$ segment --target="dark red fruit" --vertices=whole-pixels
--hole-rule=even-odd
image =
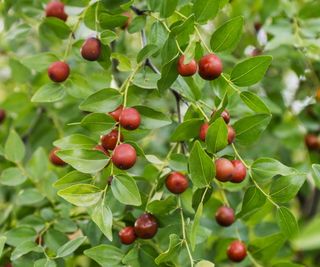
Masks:
[[[224,182],[230,181],[232,177],[234,171],[234,167],[231,161],[227,159],[223,158],[220,158],[215,161],[216,171],[216,177],[219,181]]]
[[[208,80],[213,80],[219,77],[221,74],[223,70],[223,66],[221,61],[219,57],[218,57],[214,54],[207,54],[200,59],[199,64],[199,74],[203,79]]]
[[[233,224],[235,220],[235,216],[234,211],[233,209],[225,206],[223,206],[219,208],[216,213],[215,216],[217,223],[222,226],[227,227]]]
[[[245,258],[247,254],[246,247],[244,243],[238,240],[234,240],[236,241],[231,242],[227,250],[227,255],[230,260],[234,262],[240,262]]]
[[[308,149],[311,150],[318,150],[320,147],[320,143],[317,136],[313,134],[307,134],[305,137],[305,143]]]
[[[114,149],[112,157],[112,161],[115,166],[120,169],[125,170],[130,169],[135,164],[137,157],[135,149],[129,144],[120,144]]]
[[[64,5],[62,2],[58,1],[53,1],[47,4],[45,12],[46,12],[46,17],[55,17],[64,21],[66,21],[68,17],[64,10]]]
[[[254,25],[254,27],[257,33],[262,27],[262,24],[259,22],[255,22]]]
[[[180,194],[184,192],[188,187],[189,183],[188,179],[181,173],[179,172],[173,172],[169,174],[165,181],[167,189],[171,192],[175,194]]]
[[[234,143],[233,142],[236,136],[236,133],[233,127],[229,125],[227,126],[228,128],[228,144]]]
[[[126,108],[122,110],[119,121],[121,126],[126,129],[129,130],[134,130],[138,128],[141,122],[141,118],[139,113],[136,109],[132,108]]]
[[[105,135],[101,136],[100,140],[103,147],[107,150],[114,150],[115,146],[116,148],[119,133],[118,130],[112,130],[111,132]],[[123,136],[120,132],[120,140],[122,143],[123,139]]]
[[[131,244],[136,240],[136,236],[134,228],[135,227],[130,226],[123,228],[119,233],[119,237],[122,244],[130,245]]]
[[[51,150],[49,157],[49,159],[53,165],[58,166],[62,166],[66,165],[66,163],[56,155],[56,152],[60,150],[59,148],[55,148]]]
[[[153,238],[156,234],[158,229],[158,224],[156,219],[153,215],[146,213],[147,214],[143,214],[139,217],[137,219],[135,222],[134,229],[136,235],[140,238],[145,239],[149,239]]]
[[[107,156],[109,157],[110,155],[110,153],[105,149],[104,148],[102,145],[96,145],[94,148],[94,149],[102,152]]]
[[[227,125],[230,121],[230,113],[226,110],[225,110],[221,113],[220,117],[221,116],[224,120]],[[215,111],[214,111],[211,116],[213,116],[215,113]]]
[[[118,122],[123,109],[123,107],[121,104],[117,109],[111,112],[109,112],[109,116],[110,114],[114,119],[114,120]]]
[[[68,77],[70,73],[70,69],[68,64],[64,62],[60,61],[58,61],[51,64],[48,69],[48,75],[51,80],[55,82],[61,82],[65,81]]]
[[[205,141],[207,133],[209,126],[210,125],[206,122],[207,123],[202,124],[200,128],[199,135],[200,140]]]
[[[183,54],[179,59],[177,64],[177,68],[178,72],[181,76],[190,76],[194,75],[197,71],[198,70],[198,66],[195,60],[193,58],[189,63],[185,64],[184,63],[185,56]]]
[[[101,43],[99,39],[92,37],[90,38],[88,38],[84,43],[81,48],[81,54],[83,58],[89,61],[94,61],[99,59],[101,52]]]
[[[126,13],[125,11],[122,15],[127,17],[127,19],[123,26],[120,28],[124,29],[127,29],[130,24],[132,20],[132,15],[128,10]]]
[[[6,117],[6,113],[5,110],[1,109],[0,110],[0,124],[4,121]]]
[[[239,160],[232,160],[231,163],[233,164],[234,168],[233,174],[232,175],[231,182],[236,183],[241,183],[246,177],[246,168],[244,164]]]
[[[262,50],[258,48],[254,48],[251,52],[251,56],[253,57],[258,56],[262,54]]]

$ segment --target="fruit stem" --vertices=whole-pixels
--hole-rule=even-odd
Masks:
[[[198,36],[201,42],[205,48],[209,53],[212,53],[212,50],[208,47],[201,34],[197,26],[195,24],[194,29],[195,29]]]
[[[244,165],[247,169],[250,169],[250,166],[247,165],[238,152],[234,144],[232,142],[232,147],[236,156]]]
[[[221,77],[227,82],[229,86],[233,89],[239,94],[242,92],[236,87],[235,86],[232,82],[232,81],[227,78],[224,73],[221,73]]]
[[[205,117],[206,121],[209,121],[210,120],[206,114],[198,103],[195,104],[196,106],[203,115]]]
[[[264,267],[258,263],[254,258],[248,250],[247,253],[248,257],[255,267]]]
[[[179,195],[178,197],[178,206],[180,210],[181,222],[182,227],[183,241],[186,247],[190,261],[191,267],[195,266],[194,265],[194,261],[192,256],[191,251],[189,247],[186,235],[185,219],[184,218],[183,211],[181,203],[181,199]]]

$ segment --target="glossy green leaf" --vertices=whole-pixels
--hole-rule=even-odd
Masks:
[[[101,32],[100,37],[101,42],[106,45],[110,44],[110,43],[118,38],[117,34],[114,31],[110,30],[105,30]]]
[[[178,126],[173,133],[171,137],[171,141],[177,142],[178,141],[182,141],[197,137],[198,137],[200,129],[200,127],[203,123],[203,120],[201,119],[192,119],[185,121],[182,123],[178,125]]]
[[[220,3],[220,0],[214,0],[210,1],[204,0],[195,0],[193,7],[193,11],[197,22],[204,24],[205,23],[210,19],[211,19],[216,16],[217,12],[218,12]]]
[[[166,18],[172,15],[174,12],[177,6],[178,2],[178,0],[162,0],[160,6],[160,16]]]
[[[240,96],[243,102],[252,110],[257,113],[270,113],[270,111],[262,99],[255,94],[251,92],[247,91],[242,91],[244,92],[241,92]]]
[[[69,255],[74,252],[77,248],[79,248],[82,244],[87,238],[88,237],[79,237],[75,239],[69,241],[57,250],[57,257],[59,258],[63,258]]]
[[[79,149],[76,149],[72,150],[59,150],[56,154],[65,162],[69,164],[74,168],[79,171],[85,173],[95,173],[103,169],[107,164],[109,160],[109,159],[105,154],[99,151],[91,149],[92,150]]]
[[[22,184],[27,178],[23,172],[18,168],[14,167],[10,167],[12,168],[8,168],[2,171],[0,178],[0,183],[4,185],[11,186],[16,186]]]
[[[96,224],[104,235],[111,241],[113,240],[112,231],[113,217],[112,212],[109,207],[104,205],[104,203],[100,202],[94,207],[90,213],[90,215],[92,219]]]
[[[25,146],[19,135],[17,134],[15,130],[11,130],[5,144],[4,150],[4,154],[7,160],[14,162],[18,162],[22,161],[25,155]]]
[[[281,207],[277,209],[277,215],[276,213],[277,221],[277,222],[283,234],[284,234],[289,238],[291,238],[299,232],[299,228],[296,220],[294,216],[288,208],[284,207]]]
[[[140,51],[137,56],[137,62],[139,63],[145,60],[154,54],[159,50],[158,46],[153,44],[148,44],[141,50]]]
[[[33,241],[27,241],[20,244],[19,244],[13,251],[10,258],[13,262],[14,261],[26,254],[34,250],[37,246],[37,244]],[[39,252],[42,252],[42,250],[41,248]]]
[[[63,21],[57,18],[53,17],[46,17],[41,23],[39,27],[40,34],[44,37],[48,37],[50,40],[52,35],[53,35],[60,39],[66,39],[70,36],[71,31],[70,27]]]
[[[236,85],[242,87],[249,86],[253,85],[261,80],[265,74],[270,64],[271,64],[272,58],[271,56],[257,56],[245,60],[237,64],[234,68],[231,73],[230,80]]]
[[[227,126],[223,119],[223,118],[220,117],[209,126],[205,141],[207,146],[207,151],[212,152],[210,153],[215,153],[225,148],[228,144],[228,133]]]
[[[80,134],[72,134],[74,135],[67,136],[63,138],[57,140],[53,143],[55,147],[59,147],[61,149],[91,149],[95,147],[97,143],[95,141],[88,137],[84,135]]]
[[[104,29],[109,29],[113,30],[115,27],[119,27],[123,26],[126,22],[128,18],[128,17],[121,15],[112,15],[105,12],[103,12],[99,17],[100,26]]]
[[[105,113],[110,112],[116,109],[122,102],[122,96],[118,90],[110,88],[106,89],[103,89],[89,96],[86,100],[81,103],[79,107],[81,110],[93,112]]]
[[[173,196],[169,196],[168,198],[161,200],[154,200],[148,203],[147,207],[147,211],[153,214],[158,215],[163,215],[168,213],[176,209],[177,207],[177,202],[175,197]]]
[[[247,145],[252,143],[256,141],[259,137],[261,133],[265,130],[269,123],[271,119],[271,116],[267,114],[255,114],[257,115],[252,115],[245,117],[242,118],[235,123],[233,127],[235,129],[236,135],[236,141],[242,144]]]
[[[200,142],[196,141],[190,153],[189,162],[189,169],[191,177],[191,179],[194,185],[195,186],[199,188],[205,187],[209,185],[215,176],[215,168],[213,162],[213,161],[206,153],[201,146]]]
[[[21,190],[18,195],[16,201],[17,205],[24,206],[32,206],[37,203],[41,202],[44,198],[44,197],[37,189],[33,188],[27,188],[22,190]]]
[[[131,33],[135,33],[140,31],[145,27],[146,21],[146,16],[136,16],[131,22],[128,28],[128,32]]]
[[[211,37],[211,39],[210,44],[213,52],[227,51],[233,50],[237,45],[241,38],[244,21],[243,16],[239,16],[229,20],[223,24],[215,31]]]
[[[134,179],[131,177],[127,175],[123,174],[119,174],[119,175],[114,176],[114,178],[111,185],[112,192],[115,198],[120,202],[127,205],[140,206],[141,204],[141,199],[140,195],[139,190]]]
[[[37,91],[33,96],[31,100],[33,102],[55,102],[60,100],[64,98],[66,94],[65,88],[64,88],[63,84],[57,83],[49,83],[44,85],[39,89]]]
[[[83,184],[90,183],[92,179],[91,175],[82,173],[74,170],[56,181],[53,185],[55,188],[59,189],[63,189],[70,186],[78,184]]]
[[[160,112],[150,108],[146,106],[136,106],[133,108],[137,109],[140,114],[141,118],[141,123],[140,127],[143,129],[154,129],[163,127],[171,124],[172,123],[170,119],[164,114]]]
[[[38,53],[27,57],[22,59],[21,62],[26,66],[31,69],[33,69],[39,72],[47,70],[50,64],[59,60],[59,58],[55,55],[54,54],[49,52],[44,52],[46,53]]]
[[[88,249],[84,251],[84,254],[95,261],[103,267],[115,266],[119,266],[124,255],[121,249],[118,248],[114,246],[102,244],[98,246]]]
[[[92,113],[83,118],[80,124],[84,128],[90,131],[97,132],[101,134],[104,134],[108,132],[112,129],[114,128],[116,122],[115,121],[111,116],[101,113]]]
[[[168,249],[159,255],[155,260],[156,264],[164,263],[165,262],[169,262],[175,259],[179,254],[182,247],[182,240],[176,234],[172,234],[169,236],[170,242],[169,240],[169,245]]]
[[[191,230],[190,238],[190,242],[192,250],[194,250],[196,246],[197,236],[198,235],[198,231],[203,210],[203,203],[201,202],[198,207],[195,215]]]
[[[178,76],[177,68],[176,66],[177,62],[177,58],[173,58],[173,59],[163,66],[161,72],[161,78],[158,80],[157,85],[160,92],[162,92],[170,88],[170,86],[174,83]]]

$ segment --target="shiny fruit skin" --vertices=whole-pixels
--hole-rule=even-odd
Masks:
[[[119,122],[119,119],[123,110],[123,106],[121,104],[118,108],[111,112],[109,112],[109,115],[113,117],[115,121]]]
[[[210,125],[206,122],[207,123],[202,124],[200,128],[199,135],[200,140],[205,141],[207,133],[209,126]]]
[[[2,109],[0,109],[0,125],[3,121],[4,123],[4,121],[6,117],[6,111]]]
[[[136,109],[132,108],[126,108],[122,110],[119,120],[121,126],[126,129],[129,130],[134,130],[138,128],[141,122],[141,118],[139,113]]]
[[[120,28],[124,30],[128,28],[132,20],[132,15],[128,10],[126,13],[125,11],[122,15],[127,17],[127,19],[123,26]]]
[[[319,141],[317,136],[313,134],[307,134],[305,137],[305,143],[308,149],[311,150],[318,150],[320,147],[320,141]]]
[[[235,216],[234,211],[233,209],[226,206],[222,206],[220,207],[219,207],[215,215],[216,220],[219,225],[225,227],[227,227],[233,224],[235,220]]]
[[[228,140],[228,144],[234,143],[233,142],[236,136],[236,133],[233,127],[229,125],[227,126],[228,130],[228,138],[227,136]]]
[[[233,164],[234,168],[233,174],[232,175],[231,182],[236,183],[241,183],[246,177],[247,170],[246,169],[245,165],[239,160],[232,160],[231,163]]]
[[[227,255],[230,260],[234,262],[240,262],[246,257],[247,253],[246,247],[244,243],[238,240],[234,240],[236,241],[231,242],[227,250]]]
[[[198,65],[199,65],[199,70],[198,72],[201,77],[206,80],[213,80],[219,77],[221,74],[223,70],[223,66],[221,61],[219,57],[218,57],[214,54],[207,54],[201,58]]]
[[[130,226],[123,228],[119,233],[119,237],[122,244],[129,245],[133,243],[136,239],[136,235],[134,229],[134,227]]]
[[[227,125],[230,121],[230,113],[226,110],[225,110],[221,113],[220,117],[221,116],[224,120]],[[211,117],[214,116],[215,112],[214,110],[211,116]]]
[[[118,138],[119,133],[118,130],[114,129],[109,133],[105,135],[101,136],[100,141],[101,141],[101,145],[107,150],[114,150],[117,144]],[[120,132],[120,140],[122,143],[123,139],[123,136]]]
[[[139,217],[136,219],[134,227],[135,233],[139,238],[144,239],[149,239],[153,238],[156,234],[158,229],[158,224],[156,219],[153,215],[146,213],[147,214],[143,214]]]
[[[226,182],[231,180],[234,169],[232,162],[227,159],[223,158],[220,158],[215,161],[216,169],[216,179],[222,182]]]
[[[66,21],[68,17],[64,10],[64,4],[61,2],[57,1],[53,1],[47,4],[45,12],[46,12],[46,17],[55,17],[64,21]]]
[[[51,64],[48,69],[48,75],[51,80],[58,83],[61,82],[65,81],[68,77],[70,73],[70,69],[68,64],[62,61],[58,61]]]
[[[60,150],[59,148],[55,148],[53,149],[52,149],[49,155],[49,159],[52,164],[56,166],[62,166],[66,165],[66,163],[56,155],[56,152]]]
[[[193,58],[189,63],[185,64],[184,63],[185,56],[183,54],[179,59],[177,64],[177,68],[178,72],[181,76],[185,76],[186,77],[194,75],[197,71],[198,70],[198,66],[195,60]]]
[[[134,166],[135,163],[137,158],[136,152],[134,148],[129,144],[120,144],[114,149],[112,157],[112,161],[115,166],[120,169],[125,170],[129,169]]]
[[[90,38],[88,38],[84,43],[81,48],[81,54],[83,58],[89,61],[95,61],[99,59],[101,52],[101,43],[99,39],[92,37]]]
[[[184,192],[188,187],[189,186],[189,182],[188,180],[182,173],[178,172],[171,172],[167,177],[165,183],[168,190],[172,193],[176,194],[180,194]]]
[[[106,150],[104,148],[102,145],[97,145],[93,148],[96,150],[103,152],[106,156],[110,157],[110,153]]]

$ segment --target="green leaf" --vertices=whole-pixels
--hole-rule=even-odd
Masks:
[[[199,229],[200,221],[202,215],[203,209],[203,204],[201,201],[197,209],[192,226],[191,230],[190,239],[190,243],[192,250],[194,250],[196,245],[198,229]]]
[[[173,133],[171,137],[171,141],[175,142],[180,141],[188,140],[199,136],[200,127],[203,123],[203,119],[191,119],[186,121],[185,121],[182,123],[178,125],[178,126]]]
[[[131,22],[128,28],[128,32],[132,34],[140,31],[145,27],[146,21],[146,16],[140,15],[142,16],[136,16]]]
[[[160,112],[150,108],[146,106],[136,106],[133,108],[137,109],[141,116],[141,123],[140,127],[143,129],[154,129],[163,127],[171,124],[172,123],[170,119],[164,114]]]
[[[305,265],[298,264],[290,262],[284,261],[282,262],[280,262],[276,264],[272,265],[272,267],[304,267]]]
[[[139,63],[145,60],[154,54],[159,50],[158,46],[153,44],[148,44],[141,50],[139,52],[137,56],[137,62]]]
[[[158,80],[157,85],[160,92],[162,92],[170,88],[170,86],[174,83],[178,76],[177,67],[177,56],[167,63],[168,64],[163,65],[161,72],[161,78]]]
[[[4,246],[6,242],[7,238],[4,236],[0,236],[0,258],[1,258]]]
[[[291,238],[299,232],[299,228],[298,225],[294,216],[288,208],[284,207],[281,207],[277,209],[277,213],[276,216],[277,222],[283,234],[284,234],[289,238]]]
[[[73,253],[76,249],[80,247],[82,243],[86,240],[86,237],[79,237],[75,239],[69,241],[57,250],[57,256],[55,257],[62,258],[63,258]]]
[[[34,55],[26,57],[21,60],[22,64],[23,64],[29,68],[37,71],[40,72],[47,70],[49,65],[54,62],[58,61],[59,59],[57,56],[52,53],[48,52],[44,52],[46,53],[38,53]]]
[[[100,199],[102,195],[103,191],[99,188],[95,186],[88,184],[77,184],[58,191],[58,195],[63,198],[67,201],[77,206],[82,207],[88,207],[93,205],[97,203]]]
[[[103,267],[115,266],[119,266],[124,256],[122,250],[116,247],[111,245],[107,245],[103,244],[86,250],[85,249],[84,254],[95,261]]]
[[[53,186],[58,189],[63,189],[70,186],[78,184],[83,184],[90,183],[90,182],[92,179],[91,175],[82,173],[77,171],[72,171],[61,178],[54,183]]]
[[[122,96],[118,90],[110,88],[106,88],[108,89],[103,89],[89,96],[86,100],[81,103],[79,107],[81,110],[93,112],[105,113],[110,112],[116,109],[122,102]]]
[[[135,76],[133,81],[131,82],[138,87],[145,89],[157,89],[157,82],[160,78],[160,75],[155,73],[137,73]]]
[[[10,258],[13,261],[17,260],[17,259],[26,254],[36,249],[39,246],[33,241],[27,241],[20,244],[13,250],[13,251]],[[42,252],[42,250],[41,248],[39,252]]]
[[[304,226],[303,227],[295,239],[293,240],[292,241],[294,249],[297,250],[301,251],[318,250],[320,247],[320,234],[319,230],[320,220],[319,214],[318,216],[312,219],[309,223]]]
[[[225,109],[228,103],[228,96],[227,92],[226,92],[220,102],[210,119],[210,123],[211,123],[219,118],[220,118],[220,117],[222,113]]]
[[[100,25],[102,29],[108,29],[112,30],[116,27],[122,27],[126,22],[128,18],[127,16],[119,15],[112,15],[105,12],[100,14],[99,19]]]
[[[236,134],[236,141],[242,144],[247,145],[252,143],[256,141],[259,137],[261,133],[265,130],[269,123],[272,117],[268,114],[255,114],[257,115],[252,115],[245,117],[242,118],[235,123],[233,127],[234,127]]]
[[[215,267],[215,264],[212,263],[206,260],[202,260],[196,264],[195,267]]]
[[[132,69],[131,62],[129,58],[123,54],[119,53],[112,53],[112,58],[117,60],[118,62],[117,68],[119,71],[128,72],[132,71]]]
[[[11,246],[16,247],[20,244],[27,241],[34,241],[36,238],[37,233],[36,232],[33,228],[25,226],[19,226],[17,227],[12,229],[5,233],[6,239],[7,237],[6,244],[7,244]]]
[[[247,91],[243,91],[242,93],[241,91],[240,97],[242,100],[249,108],[255,112],[260,113],[270,113],[270,111],[262,99],[255,94],[251,92]]]
[[[93,132],[97,132],[100,134],[105,134],[114,128],[116,122],[115,121],[112,117],[103,113],[92,113],[83,118],[80,124],[84,128],[88,130]]]
[[[11,167],[12,168],[8,168],[2,171],[0,178],[0,183],[4,185],[11,186],[16,186],[21,184],[24,183],[27,178],[25,175],[19,168]]]
[[[120,202],[127,205],[140,206],[141,204],[141,199],[140,195],[139,190],[134,179],[131,177],[125,174],[121,174],[114,176],[114,178],[111,185],[112,192],[115,198]]]
[[[296,172],[295,169],[286,166],[280,162],[272,158],[259,158],[252,164],[251,169],[254,178],[258,181],[268,181],[273,177],[277,175],[288,176],[293,174]]]
[[[92,150],[79,149],[76,149],[72,150],[60,150],[56,153],[62,160],[70,165],[77,170],[84,173],[95,173],[103,169],[107,164],[109,160],[105,154],[99,151],[91,149]]]
[[[46,17],[42,22],[39,27],[40,34],[44,37],[48,37],[50,41],[52,36],[53,35],[60,39],[66,39],[70,36],[71,31],[70,27],[63,21],[57,18],[53,17]]]
[[[247,218],[253,214],[264,205],[266,201],[266,197],[259,189],[254,186],[250,186],[246,191],[242,202],[242,206],[241,210],[237,215],[237,217],[246,218]]]
[[[18,162],[22,161],[25,155],[25,146],[19,135],[17,134],[15,130],[11,130],[5,144],[4,150],[4,154],[7,160],[14,162]]]
[[[89,137],[82,134],[73,134],[54,141],[53,145],[60,148],[61,149],[82,149],[80,148],[87,149],[94,148],[97,143]]]
[[[212,160],[206,153],[201,146],[200,142],[196,141],[190,153],[189,162],[189,169],[191,177],[192,183],[193,181],[194,186],[200,188],[208,186],[214,178],[215,176],[215,170],[214,165]]]
[[[173,196],[169,196],[169,197],[163,200],[156,200],[149,202],[146,209],[149,212],[156,215],[163,215],[168,213],[176,209],[177,207],[177,202],[175,197]]]
[[[174,261],[175,259],[179,254],[182,247],[182,240],[176,234],[172,234],[169,236],[170,242],[169,240],[169,245],[168,249],[159,255],[155,260],[156,264],[161,264],[159,263]]]
[[[112,228],[113,218],[112,212],[108,206],[105,206],[103,202],[102,201],[96,205],[92,210],[90,213],[90,215],[92,219],[96,224],[104,235],[111,241],[113,240],[112,232]]]
[[[195,0],[193,7],[193,11],[197,22],[204,24],[210,19],[211,19],[217,15],[219,9],[220,1],[221,0],[214,0],[210,1],[206,0]]]
[[[31,206],[42,201],[44,198],[44,197],[37,189],[33,188],[28,188],[20,191],[17,197],[16,201],[17,205],[24,206]]]
[[[176,23],[172,24],[174,25],[171,29],[171,34],[177,35],[186,34],[192,34],[194,30],[194,15],[191,15],[185,20],[178,24]],[[194,47],[194,42],[193,42],[191,43],[190,43],[191,47]],[[187,52],[185,49],[185,55],[188,60],[188,56],[186,56]]]
[[[117,39],[118,38],[117,34],[113,31],[109,30],[105,30],[101,32],[100,36],[100,40],[103,44],[108,45],[113,41]]]
[[[231,74],[230,80],[236,85],[242,87],[253,85],[261,80],[265,74],[270,64],[271,64],[272,58],[271,56],[257,56],[245,60],[237,64],[232,71]]]
[[[220,117],[209,126],[208,131],[206,136],[206,140],[207,150],[212,153],[215,153],[225,148],[228,144],[228,131],[227,126],[223,119],[223,118]]]
[[[33,102],[55,102],[60,100],[64,98],[66,94],[66,92],[63,84],[59,83],[48,83],[44,85],[39,89],[37,91],[33,96],[31,100]]]
[[[34,266],[32,267],[55,267],[57,266],[55,262],[55,261],[45,258],[37,260],[34,262]]]
[[[213,34],[211,38],[210,44],[213,52],[230,51],[234,49],[237,45],[241,38],[244,21],[243,16],[239,16],[229,20],[220,26]]]
[[[276,202],[282,203],[287,202],[296,196],[296,195],[304,183],[306,179],[306,175],[301,173],[297,173],[295,174],[276,178],[271,184],[270,193],[271,198]]]
[[[44,174],[48,171],[49,167],[49,162],[47,152],[41,147],[39,147],[33,154],[31,158],[28,162],[26,166],[27,172],[29,177],[34,181],[39,181],[43,179]]]
[[[320,188],[320,164],[312,164],[313,175],[312,175],[316,186],[318,187],[316,188]]]
[[[160,12],[160,16],[164,18],[167,18],[173,14],[177,6],[178,2],[178,0],[163,0],[161,1]]]

